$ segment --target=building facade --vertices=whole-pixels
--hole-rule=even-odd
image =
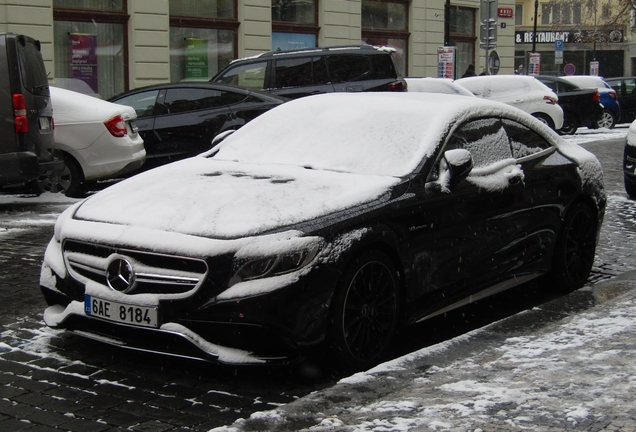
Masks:
[[[21,33],[40,40],[50,81],[55,85],[108,98],[125,90],[152,84],[188,80],[208,80],[233,59],[272,50],[361,44],[387,45],[396,48],[395,61],[404,76],[438,76],[439,59],[438,52],[447,37],[451,45],[456,47],[455,74],[461,76],[469,64],[474,64],[478,73],[485,68],[486,51],[480,48],[480,0],[453,0],[450,4],[450,18],[445,31],[445,0],[0,0],[0,31]],[[499,0],[497,7],[507,11],[494,17],[491,25],[496,26],[496,48],[489,47],[488,54],[496,50],[498,74],[512,74],[515,69],[515,0]]]
[[[515,7],[515,70],[520,71],[528,68],[529,54],[533,52],[539,53],[540,73],[558,76],[568,74],[596,74],[607,78],[611,77],[636,75],[636,45],[632,45],[634,22],[634,11],[630,0],[517,0]],[[533,38],[536,18],[536,38]]]

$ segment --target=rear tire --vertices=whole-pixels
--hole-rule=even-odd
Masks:
[[[596,215],[590,207],[582,202],[574,203],[566,213],[555,248],[552,263],[552,268],[548,276],[548,280],[551,286],[562,292],[570,292],[581,287],[586,283],[592,268],[595,256],[596,242],[598,227],[598,223]]]
[[[81,186],[82,180],[83,178],[81,169],[74,159],[66,155],[63,157],[64,163],[64,169],[62,173],[58,175],[42,176],[35,180],[35,188],[41,192],[62,193],[70,197],[82,197],[83,193]]]
[[[574,135],[576,132],[578,128],[578,124],[575,123],[568,119],[569,120],[564,120],[563,126],[562,127],[558,132],[563,135]]]
[[[604,109],[602,116],[600,120],[598,120],[597,124],[599,128],[606,128],[611,129],[615,127],[617,119],[616,118],[614,114],[610,111],[606,109]]]
[[[387,352],[394,338],[399,323],[400,285],[398,276],[393,264],[385,254],[374,249],[358,255],[344,273],[334,295],[329,332],[329,338],[335,366],[343,366],[348,370],[361,370],[377,364]]]

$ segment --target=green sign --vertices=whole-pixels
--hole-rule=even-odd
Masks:
[[[185,48],[185,77],[187,81],[189,79],[196,80],[208,79],[208,56],[207,41],[198,39],[186,39]]]

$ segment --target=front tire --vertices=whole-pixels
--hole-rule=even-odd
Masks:
[[[370,250],[356,257],[346,270],[338,286],[333,299],[329,333],[332,351],[337,364],[351,370],[359,370],[373,366],[381,360],[388,350],[394,338],[399,323],[400,287],[399,279],[393,263],[384,253],[374,250]]]
[[[606,128],[610,129],[614,128],[615,125],[617,120],[614,114],[610,111],[606,109],[604,109],[602,116],[600,120],[598,120],[597,124],[599,128]]]
[[[553,267],[550,273],[549,281],[556,289],[562,292],[570,292],[583,286],[587,281],[593,265],[595,254],[598,225],[597,217],[591,208],[582,202],[577,202],[566,213],[555,248],[553,260]]]

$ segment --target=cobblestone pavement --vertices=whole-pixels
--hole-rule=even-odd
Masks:
[[[41,317],[45,304],[38,287],[40,264],[44,250],[52,233],[53,221],[65,205],[0,205],[0,355],[0,431],[34,430],[100,431],[113,430],[164,431],[185,430],[203,431],[247,417],[253,412],[267,410],[292,401],[313,391],[331,386],[336,380],[310,365],[293,369],[236,369],[124,351],[49,329],[43,323]],[[634,247],[636,205],[626,197],[614,168],[617,154],[622,154],[622,142],[607,143],[608,171],[611,175],[610,200],[595,264],[590,282],[604,280],[636,268],[633,251]]]

